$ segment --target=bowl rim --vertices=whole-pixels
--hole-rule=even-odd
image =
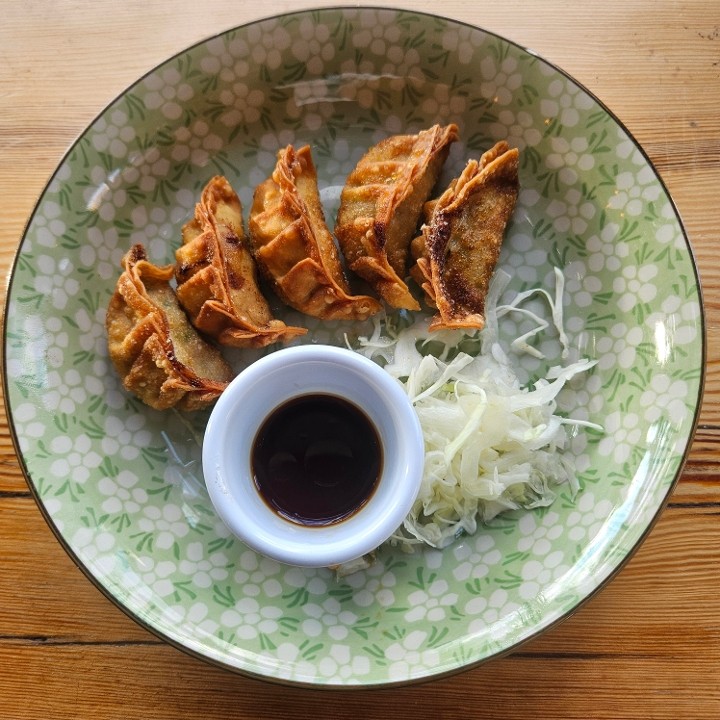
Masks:
[[[406,9],[389,4],[373,5],[339,3],[334,5],[309,7],[263,15],[208,35],[163,58],[113,96],[79,130],[57,162],[47,181],[40,191],[26,222],[8,268],[5,295],[2,308],[2,337],[7,338],[9,304],[27,234],[47,192],[66,160],[91,127],[124,95],[168,63],[200,46],[238,30],[269,21],[300,15],[348,10],[404,12],[442,21],[483,33],[540,60],[549,68],[571,82],[590,97],[623,131],[655,176],[672,209],[685,243],[694,276],[699,306],[699,343],[700,371],[695,409],[688,433],[688,439],[674,476],[655,512],[634,544],[602,581],[566,612],[499,652],[455,666],[445,671],[406,680],[384,680],[356,685],[323,683],[284,679],[222,661],[166,634],[120,600],[79,558],[48,511],[33,480],[22,451],[11,408],[7,400],[9,396],[9,382],[5,370],[7,363],[7,344],[4,340],[0,360],[0,372],[5,399],[8,430],[19,466],[31,494],[46,523],[63,549],[86,577],[108,600],[127,616],[153,635],[189,656],[240,675],[275,684],[324,690],[355,690],[382,689],[427,683],[473,669],[490,661],[507,656],[569,618],[605,588],[635,555],[657,523],[677,485],[687,463],[698,426],[707,377],[707,324],[702,285],[697,260],[679,209],[662,176],[644,148],[620,118],[598,95],[560,66],[535,50],[481,25],[440,13]]]

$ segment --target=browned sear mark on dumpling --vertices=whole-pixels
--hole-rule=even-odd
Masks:
[[[215,401],[232,378],[233,372],[218,351],[201,338],[186,317],[169,282],[173,276],[173,265],[157,266],[148,261],[143,247],[137,243],[123,258],[124,271],[119,278],[106,315],[109,354],[125,388],[151,407],[161,410],[173,407],[183,410],[198,410]]]
[[[418,310],[419,306],[405,282],[408,251],[424,205],[437,181],[448,154],[451,143],[457,140],[458,127],[452,124],[444,127],[437,125],[416,135],[399,135],[386,138],[368,150],[350,175],[342,192],[335,232],[349,268],[367,281],[390,306]]]
[[[320,201],[316,169],[313,163],[309,145],[298,149],[288,146],[278,152],[277,164],[271,176],[256,188],[249,223],[249,232],[258,266],[278,295],[286,304],[306,314],[326,320],[363,320],[381,310],[382,306],[376,299],[365,295],[352,295],[340,261],[339,253],[325,220]]]
[[[183,245],[176,251],[177,296],[195,327],[224,345],[247,348],[260,348],[279,341],[286,341],[307,332],[305,328],[292,327],[273,317],[270,307],[258,287],[256,266],[244,232],[241,201],[225,177],[216,176],[208,182],[196,207],[194,218],[183,227],[182,234]]]
[[[482,328],[485,324],[485,301],[491,278],[498,260],[505,231],[515,206],[519,191],[518,170],[519,152],[500,141],[478,161],[470,160],[462,173],[438,199],[427,203],[425,209],[426,221],[421,235],[412,242],[411,251],[417,262],[411,273],[425,291],[427,304],[438,309],[430,324],[431,331],[446,328]]]

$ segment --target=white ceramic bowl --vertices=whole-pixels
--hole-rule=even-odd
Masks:
[[[402,522],[417,496],[422,476],[424,457],[423,436],[417,416],[407,396],[398,383],[375,363],[352,351],[337,347],[314,345],[281,349],[255,362],[234,379],[214,407],[206,429],[202,454],[203,468],[209,494],[219,516],[233,533],[256,551],[287,564],[309,567],[331,566],[354,560],[371,551],[387,540]],[[272,412],[293,398],[317,393],[341,397],[363,410],[376,429],[382,446],[382,466],[375,490],[364,505],[344,519],[334,523],[322,525],[299,524],[283,517],[262,498],[254,481],[251,456],[254,440],[261,425]]]

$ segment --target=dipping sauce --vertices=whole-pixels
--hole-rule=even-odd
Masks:
[[[295,523],[305,525],[327,525],[339,522],[359,510],[371,498],[383,468],[382,446],[375,425],[360,408],[340,397],[326,394],[309,394],[292,399],[273,410],[260,427],[253,442],[251,462],[255,484],[263,500],[281,516]]]

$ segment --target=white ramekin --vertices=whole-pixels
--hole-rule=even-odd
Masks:
[[[203,470],[210,498],[219,516],[231,532],[259,553],[287,564],[309,567],[333,566],[354,560],[377,548],[399,527],[415,500],[420,486],[424,461],[424,441],[416,412],[400,384],[374,362],[351,350],[325,345],[303,345],[278,350],[253,363],[233,380],[215,405],[205,432],[202,456]],[[330,525],[306,526],[285,519],[267,505],[256,488],[251,467],[251,451],[258,428],[272,411],[292,398],[313,393],[324,393],[342,397],[362,409],[374,424],[382,443],[383,465],[376,489],[365,505],[345,520]]]

